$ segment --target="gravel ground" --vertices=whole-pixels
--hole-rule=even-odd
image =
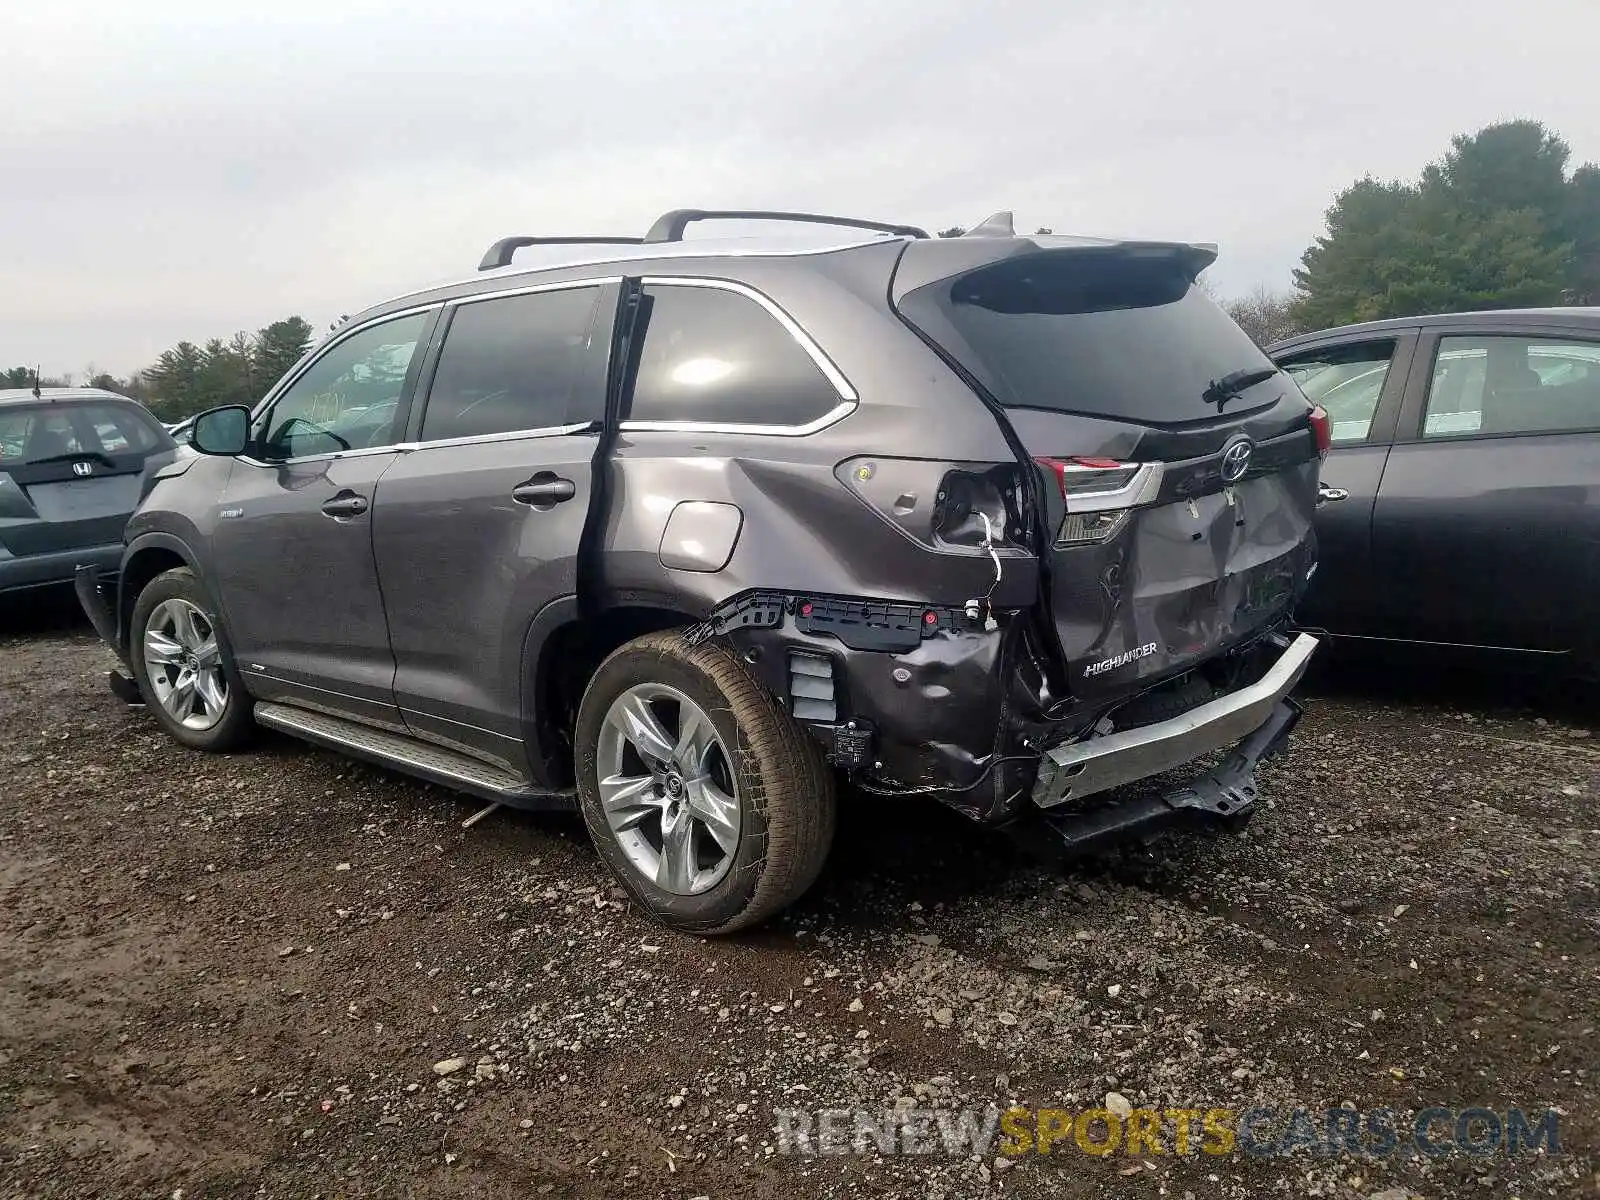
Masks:
[[[666,933],[626,907],[573,820],[499,814],[464,832],[473,802],[271,736],[246,756],[211,757],[179,749],[104,689],[110,658],[79,622],[20,610],[0,639],[0,1196],[437,1196],[1096,1196],[1544,1197],[1600,1194],[1600,1127],[1592,1104],[1600,1037],[1600,748],[1594,704],[1447,673],[1365,667],[1314,680],[1291,754],[1262,773],[1271,803],[1242,836],[1183,835],[1066,870],[1046,870],[931,804],[848,797],[837,852],[821,884],[796,910],[755,935],[709,942]],[[1110,1092],[1145,1107],[1558,1108],[1562,1152],[1515,1159],[1114,1155],[799,1158],[776,1153],[775,1108],[1101,1106]]]

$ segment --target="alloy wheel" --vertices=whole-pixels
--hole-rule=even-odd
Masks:
[[[184,727],[205,732],[220,722],[227,704],[229,687],[213,622],[202,610],[185,600],[173,597],[155,607],[146,625],[143,642],[143,658],[150,684],[161,707]]]
[[[631,866],[662,890],[680,895],[698,895],[717,885],[726,875],[737,852],[741,830],[741,815],[731,761],[707,713],[686,694],[665,685],[647,683],[628,688],[611,703],[600,729],[597,751],[598,793],[607,824]]]

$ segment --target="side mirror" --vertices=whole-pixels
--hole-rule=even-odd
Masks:
[[[216,408],[204,412],[195,417],[189,433],[188,443],[200,453],[219,456],[233,456],[244,453],[248,445],[251,412],[247,407],[234,405]]]

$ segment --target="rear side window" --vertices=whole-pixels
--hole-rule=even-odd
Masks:
[[[1272,367],[1247,335],[1193,283],[1184,265],[1170,256],[1135,258],[1126,252],[1073,249],[1012,258],[915,289],[898,304],[901,315],[981,382],[1004,407],[1042,409],[1158,424],[1216,418],[1218,409],[1202,397],[1211,383],[1238,372]],[[1225,407],[1230,414],[1274,402],[1289,384],[1280,374],[1256,384]]]
[[[424,413],[421,440],[461,438],[554,427],[599,416],[603,410],[604,369],[591,370],[599,290],[598,286],[548,291],[460,304],[450,323]]]
[[[1397,342],[1388,340],[1317,349],[1281,360],[1279,365],[1299,386],[1308,399],[1322,406],[1330,415],[1332,441],[1336,444],[1358,442],[1367,439],[1388,376]]]
[[[173,443],[154,421],[125,405],[75,402],[0,408],[0,466],[19,466],[83,455],[110,457],[148,454]]]
[[[841,394],[789,327],[759,302],[744,294],[719,287],[656,283],[645,287],[645,334],[627,418],[633,422],[685,422],[730,426],[799,427],[819,420],[841,405]]]
[[[1427,438],[1458,436],[1573,431],[1600,427],[1600,343],[1553,338],[1488,335],[1441,337],[1430,384],[1422,434]]]

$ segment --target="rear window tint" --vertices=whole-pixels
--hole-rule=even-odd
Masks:
[[[1180,423],[1217,417],[1217,407],[1202,398],[1209,384],[1236,372],[1272,368],[1265,356],[1227,314],[1194,285],[1182,264],[1168,257],[1136,258],[1123,252],[1074,249],[1012,258],[915,289],[898,304],[901,315],[986,387],[1003,406],[1069,412],[1155,424]],[[1224,406],[1228,414],[1268,404],[1292,384],[1279,374]]]
[[[19,466],[78,454],[112,456],[144,455],[171,445],[171,440],[154,421],[128,405],[64,402],[22,406],[8,406],[0,411],[0,466]]]
[[[629,421],[794,427],[817,421],[839,406],[842,396],[788,328],[764,306],[749,296],[723,288],[674,284],[654,284],[647,287],[646,334],[631,396]]]

